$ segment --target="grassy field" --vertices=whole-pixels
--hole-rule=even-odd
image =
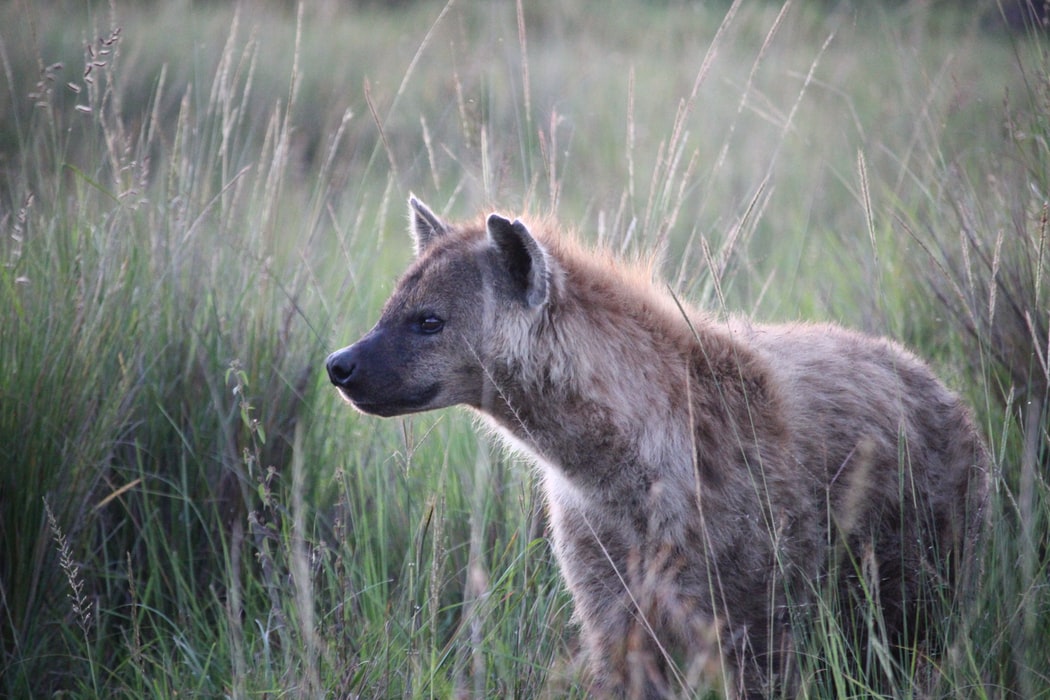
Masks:
[[[323,357],[366,331],[411,253],[404,206],[410,190],[452,219],[491,211],[553,213],[583,236],[632,254],[661,254],[670,289],[711,309],[771,319],[828,319],[907,342],[973,404],[995,457],[994,491],[979,587],[938,660],[894,670],[894,696],[1050,698],[1050,312],[1050,65],[1045,34],[997,31],[981,12],[953,12],[950,3],[836,4],[812,2],[423,2],[355,10],[335,2],[282,5],[113,2],[0,4],[0,697],[580,697],[571,606],[553,563],[533,474],[477,433],[462,410],[384,421],[349,411],[326,383]],[[869,696],[861,676],[841,651],[832,620],[820,619],[806,653],[829,659],[833,681],[810,681],[804,697]]]

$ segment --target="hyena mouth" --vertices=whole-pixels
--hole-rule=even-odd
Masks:
[[[364,413],[384,417],[390,417],[425,411],[431,408],[434,400],[441,390],[440,384],[436,383],[421,390],[400,395],[376,396],[364,396],[357,392],[351,393],[346,387],[337,386],[339,393],[356,409]]]

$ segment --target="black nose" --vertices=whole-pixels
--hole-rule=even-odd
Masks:
[[[356,363],[351,352],[352,348],[345,348],[331,354],[326,361],[326,367],[331,382],[335,385],[341,387],[346,387],[352,380],[356,367]]]

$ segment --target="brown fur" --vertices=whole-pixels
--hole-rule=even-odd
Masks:
[[[417,259],[402,279],[370,334],[328,358],[329,375],[345,396],[363,412],[395,415],[462,403],[473,407],[540,467],[558,561],[573,599],[599,695],[660,698],[694,682],[691,666],[721,657],[730,693],[757,698],[793,684],[792,628],[810,617],[816,596],[834,588],[844,602],[844,627],[863,644],[865,595],[879,601],[889,642],[907,644],[919,640],[937,587],[952,593],[976,536],[986,487],[987,458],[967,410],[918,359],[896,344],[827,325],[757,325],[741,319],[722,321],[678,306],[637,271],[577,247],[543,225],[533,232],[494,214],[482,225],[449,226],[412,199]]]

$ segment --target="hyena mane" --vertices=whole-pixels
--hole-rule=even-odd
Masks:
[[[987,486],[988,458],[966,407],[916,357],[897,344],[825,324],[766,325],[709,315],[683,305],[652,283],[650,271],[582,248],[544,219],[532,228],[495,214],[477,223],[449,225],[413,198],[409,207],[417,253],[369,334],[327,358],[328,375],[346,399],[363,412],[389,417],[464,403],[482,414],[507,441],[539,466],[556,557],[571,594],[598,696],[659,698],[672,695],[692,683],[695,669],[719,659],[730,694],[759,698],[797,685],[796,634],[815,613],[818,599],[837,598],[842,611],[841,627],[861,658],[871,628],[893,648],[927,643],[927,629],[967,577]]]

